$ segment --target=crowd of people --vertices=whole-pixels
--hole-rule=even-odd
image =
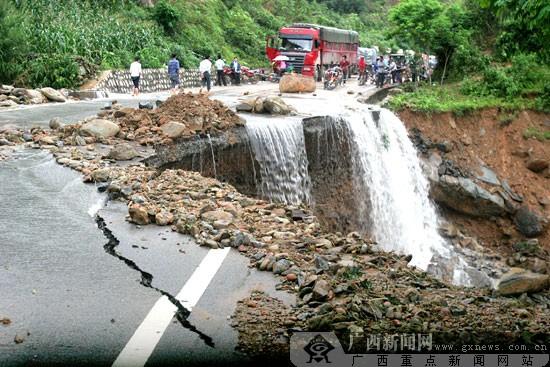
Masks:
[[[225,77],[227,68],[229,68],[228,73],[234,84],[239,85],[241,78],[241,65],[236,56],[228,66],[220,54],[213,64],[208,54],[199,64],[199,70],[201,81],[201,92],[203,87],[210,91],[212,82],[212,78],[211,74],[214,68],[216,72],[216,78],[215,85],[220,86],[226,86],[227,82]],[[179,76],[182,69],[176,54],[172,54],[170,59],[167,63],[167,74],[169,78],[171,86],[171,94],[176,94],[180,91],[181,83]],[[133,85],[132,96],[138,96],[140,92],[140,80],[142,76],[142,69],[140,57],[136,57],[130,66],[130,75]]]
[[[424,57],[407,57],[401,55],[378,56],[371,64],[367,63],[364,56],[360,56],[357,63],[358,79],[364,84],[369,80],[379,88],[387,84],[398,84],[404,81],[413,81],[426,80],[430,77],[432,70],[429,60]],[[201,81],[201,92],[203,87],[210,91],[212,84],[212,73],[214,69],[216,74],[215,86],[227,86],[226,75],[230,78],[233,84],[240,85],[242,69],[237,57],[234,57],[229,66],[219,53],[213,64],[208,54],[199,64],[199,70]],[[172,54],[167,64],[167,72],[171,85],[171,94],[177,94],[180,90],[181,83],[179,78],[181,67],[176,54]],[[336,66],[332,61],[328,70],[332,75],[336,74],[342,77],[343,85],[349,79],[351,72],[351,65],[346,55],[343,55],[340,61]],[[130,64],[130,76],[134,87],[132,93],[133,97],[140,94],[140,79],[142,75],[142,69],[139,56]],[[273,72],[280,77],[284,74],[293,72],[293,65],[280,58],[272,63]]]

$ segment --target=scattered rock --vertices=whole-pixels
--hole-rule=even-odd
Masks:
[[[184,124],[174,121],[170,121],[165,124],[161,126],[161,129],[164,134],[170,138],[176,138],[182,135],[185,130],[186,130],[186,126]]]
[[[155,215],[155,222],[157,225],[164,226],[172,224],[174,220],[174,215],[167,211],[161,211]]]
[[[514,268],[500,278],[497,288],[497,292],[501,295],[515,295],[525,293],[533,293],[541,291],[550,286],[550,279],[549,275],[545,275],[533,273],[524,269]]]
[[[19,334],[16,334],[14,338],[14,342],[17,344],[20,344],[24,342],[25,341],[25,337]]]
[[[526,163],[527,168],[532,171],[536,173],[539,173],[545,170],[549,166],[549,162],[548,160],[535,158],[530,160]]]
[[[145,225],[150,223],[149,215],[147,210],[142,206],[138,204],[132,204],[129,209],[130,221],[137,224],[141,225]]]
[[[521,233],[528,237],[537,237],[543,233],[546,225],[546,220],[538,215],[532,211],[526,206],[522,206],[515,214],[513,219],[516,226]]]
[[[263,104],[265,111],[266,111],[271,114],[281,115],[285,115],[291,113],[291,108],[281,99],[283,98],[270,96],[265,99]]]
[[[273,266],[273,273],[276,274],[280,274],[284,272],[289,269],[292,265],[292,264],[289,260],[285,259],[279,259]]]
[[[127,143],[121,143],[115,145],[109,152],[107,157],[119,161],[130,160],[134,158],[139,156],[139,154],[134,147]]]
[[[105,138],[114,137],[120,131],[120,127],[116,124],[108,120],[100,119],[94,119],[82,125],[81,130],[82,133],[88,136],[92,136],[98,138]]]
[[[219,220],[230,222],[232,222],[234,217],[231,213],[220,210],[216,210],[212,211],[208,211],[201,214],[201,218],[210,222],[221,221]]]
[[[508,210],[502,197],[491,193],[476,184],[470,179],[459,177],[453,177],[448,175],[440,176],[438,181],[432,184],[432,194],[435,201],[461,213],[477,217],[497,217],[506,214]]]
[[[60,118],[56,117],[55,117],[50,120],[49,125],[50,129],[55,130],[56,130],[62,127],[63,126]]]
[[[318,279],[315,283],[312,293],[312,299],[316,301],[323,301],[327,300],[329,295],[330,287],[329,283],[323,279]]]
[[[46,88],[41,88],[40,91],[48,100],[55,102],[66,102],[66,99],[64,95],[58,91],[54,89],[49,87],[44,87]]]
[[[104,169],[98,169],[92,172],[91,177],[94,182],[106,182],[109,180],[110,176],[110,170],[106,168]]]

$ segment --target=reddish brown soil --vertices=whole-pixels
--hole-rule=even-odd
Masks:
[[[550,168],[538,174],[527,168],[526,163],[533,158],[550,161],[550,140],[540,141],[533,138],[525,139],[523,135],[526,129],[535,128],[541,132],[550,130],[550,116],[532,111],[523,111],[516,114],[489,109],[462,116],[455,116],[451,113],[427,114],[406,110],[399,113],[401,119],[409,129],[418,128],[424,137],[436,142],[452,142],[452,151],[444,154],[445,158],[454,161],[457,165],[474,173],[478,172],[479,166],[482,162],[497,173],[500,179],[507,180],[512,189],[524,198],[524,203],[545,217],[550,218]],[[450,218],[461,227],[469,229],[469,233],[481,239],[484,243],[504,250],[520,236],[508,219],[495,222],[466,218],[455,213],[447,213]],[[550,248],[550,229],[538,239],[543,247]]]

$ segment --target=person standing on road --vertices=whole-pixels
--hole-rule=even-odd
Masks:
[[[379,57],[381,58],[377,61],[377,72],[376,87],[381,88],[383,87],[385,80],[386,72],[385,68],[385,64],[383,60],[383,57]]]
[[[238,61],[237,57],[235,57],[232,62],[230,67],[232,71],[235,82],[236,85],[240,85],[240,81],[241,67],[240,63]]]
[[[168,74],[170,79],[171,85],[171,94],[174,95],[178,93],[178,90],[180,85],[179,74],[180,68],[180,64],[175,53],[174,52],[171,56],[171,60],[169,60],[168,65]]]
[[[365,82],[366,82],[366,74],[365,76],[366,70],[366,64],[364,56],[361,56],[358,63],[359,75],[359,80],[362,80],[363,77]]]
[[[349,70],[349,66],[350,64],[348,60],[346,55],[343,55],[339,65],[342,70],[343,76],[343,83],[345,84],[346,82]]]
[[[396,83],[396,79],[397,65],[393,57],[390,57],[389,66],[389,70],[391,74],[392,84],[394,84]]]
[[[200,62],[199,67],[199,71],[201,75],[202,85],[200,92],[201,91],[202,93],[202,89],[205,85],[206,87],[208,92],[210,91],[211,87],[211,73],[212,63],[209,56],[207,56]]]
[[[220,54],[218,54],[218,58],[215,62],[215,66],[217,74],[216,85],[221,86],[223,81],[223,85],[225,86],[227,85],[226,81],[224,77],[224,72],[225,62],[222,58]]]
[[[142,74],[142,69],[140,61],[140,58],[136,56],[134,60],[135,61],[131,63],[130,68],[130,75],[134,86],[132,96],[138,96],[139,94],[140,78]]]

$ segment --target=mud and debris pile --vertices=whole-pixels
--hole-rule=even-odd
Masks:
[[[60,119],[55,118],[50,121],[50,129],[36,128],[29,130],[21,130],[17,126],[5,125],[0,130],[0,145],[15,145],[27,142],[34,142],[46,147],[51,146],[84,146],[96,143],[114,145],[126,142],[143,146],[153,146],[157,144],[170,144],[177,138],[190,138],[198,134],[212,133],[226,130],[239,125],[244,125],[245,121],[219,101],[209,99],[206,95],[188,93],[170,97],[156,109],[136,109],[122,106],[115,101],[106,107],[95,116],[73,124],[63,124]]]
[[[245,124],[241,118],[219,101],[209,99],[206,95],[186,93],[173,96],[169,98],[156,109],[152,110],[146,109],[140,109],[120,108],[108,114],[108,118],[113,120],[121,127],[120,136],[125,139],[138,141],[142,145],[161,143],[170,144],[174,138],[188,137],[198,134],[225,130],[235,126]]]

